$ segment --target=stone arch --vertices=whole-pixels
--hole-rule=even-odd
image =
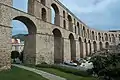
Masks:
[[[23,61],[25,64],[35,64],[36,63],[35,60],[36,54],[35,56],[36,50],[36,33],[37,29],[36,26],[32,20],[24,16],[17,16],[13,18],[13,20],[17,20],[25,24],[28,30],[28,35],[25,36],[25,42],[24,47],[24,51],[23,58],[24,56]]]
[[[59,12],[60,14],[58,6],[54,3],[52,3],[51,6],[55,13],[54,14],[54,19],[51,20],[54,20],[54,24],[59,26],[60,24],[60,17]],[[53,13],[52,14],[53,16]]]
[[[54,63],[62,63],[63,61],[63,55],[64,57],[63,50],[63,42],[62,35],[59,29],[55,28],[52,32],[53,32],[54,38]]]
[[[89,54],[93,54],[92,53],[91,41],[90,40],[88,41],[89,47]]]
[[[77,22],[78,31],[78,35],[80,35],[80,29],[79,22]]]
[[[83,37],[86,37],[86,30],[84,25],[83,28]]]
[[[42,20],[45,21],[46,21],[47,17],[45,16],[47,15],[46,10],[45,8],[42,8],[42,13],[41,17],[42,15]]]
[[[101,51],[103,49],[103,45],[102,42],[99,42],[99,47]]]
[[[95,40],[95,35],[93,30],[92,33],[92,40]]]
[[[101,41],[101,35],[102,34],[98,33],[98,40]]]
[[[79,41],[80,53],[80,57],[83,58],[84,57],[83,54],[83,43],[81,37],[79,37]]]
[[[65,30],[66,28],[66,22],[67,21],[63,20],[63,26]]]
[[[72,18],[69,14],[68,17],[68,24],[69,30],[73,32],[72,20]]]
[[[69,35],[70,42],[70,46],[71,56],[71,60],[77,59],[76,58],[76,42],[72,33]]]
[[[18,17],[14,17],[13,20],[17,20],[25,24],[28,29],[29,34],[36,34],[36,30],[37,32],[36,26],[32,20],[24,16],[16,16]]]
[[[115,43],[115,37],[113,33],[112,36],[112,42]]]
[[[75,35],[77,32],[77,27],[75,26],[74,25],[75,29]]]
[[[41,4],[46,5],[46,0],[41,0]]]
[[[88,56],[88,44],[86,38],[84,42],[85,42],[85,44],[86,56]]]
[[[108,37],[107,33],[103,34],[105,35],[105,41],[108,41]]]
[[[109,49],[107,48],[109,48],[109,43],[107,41],[105,44],[105,48]]]
[[[65,18],[65,11],[63,11],[63,18]]]
[[[93,48],[94,50],[92,51],[96,52],[97,50],[97,44],[95,40],[93,43]]]
[[[109,33],[109,42],[111,42],[111,35]]]

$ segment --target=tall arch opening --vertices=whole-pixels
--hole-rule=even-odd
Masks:
[[[105,44],[105,48],[108,49],[109,47],[109,43],[107,41]]]
[[[46,9],[44,8],[42,8],[42,14],[41,14],[43,22],[44,21],[48,20],[47,19],[46,14],[47,16]]]
[[[105,35],[105,41],[108,41],[108,37],[107,33],[103,34]]]
[[[103,46],[102,42],[99,42],[99,45],[101,51],[103,48]]]
[[[78,31],[78,35],[80,35],[80,31],[79,22],[77,22]]]
[[[95,35],[93,30],[92,33],[92,40],[95,40]]]
[[[58,63],[56,64],[61,63],[63,62],[63,55],[64,57],[63,50],[63,42],[64,44],[62,37],[62,35],[59,29],[55,29],[53,30],[54,40],[54,63]]]
[[[101,36],[99,32],[98,34],[98,40],[100,41],[101,40]]]
[[[47,20],[46,14],[47,15],[45,8],[42,8],[42,13],[41,17],[42,15],[42,20],[45,21]]]
[[[115,43],[115,37],[113,33],[112,36],[112,42]]]
[[[72,20],[71,16],[69,14],[68,17],[68,24],[69,30],[73,32]]]
[[[83,27],[83,37],[86,37],[86,30],[84,26]]]
[[[66,22],[67,21],[63,20],[63,26],[65,30],[66,28]]]
[[[86,56],[88,56],[88,45],[86,44],[88,44],[85,38],[85,42],[84,40],[85,44]]]
[[[56,4],[53,3],[51,6],[51,12],[52,16],[51,14],[52,18],[51,22],[52,20],[52,24],[58,25],[59,27],[60,23],[60,20],[59,9]]]
[[[71,56],[71,60],[77,59],[76,58],[76,40],[75,42],[73,34],[70,34],[69,36],[70,42],[70,46]]]
[[[96,52],[97,50],[97,44],[95,40],[93,43],[93,48],[94,50],[92,51]]]
[[[81,37],[79,37],[79,41],[80,53],[80,57],[83,58],[83,43]]]
[[[87,29],[87,38],[89,38],[89,29]]]
[[[18,51],[20,48],[18,47],[21,47],[21,44],[24,44],[24,47],[22,51],[23,51],[23,53],[22,57],[23,57],[22,61],[27,64],[35,64],[35,60],[36,54],[35,56],[36,52],[36,27],[33,21],[26,17],[22,16],[18,16],[14,18],[13,17],[13,22],[16,21],[18,21],[24,24],[25,25],[28,32],[23,35],[24,34],[18,34],[15,32],[17,35],[18,37],[19,35],[18,39],[21,40],[19,42],[19,43],[15,44],[19,46],[17,46],[18,48],[17,47]],[[18,23],[15,25],[17,26],[13,25],[13,30],[14,28],[15,27],[17,27],[17,30],[23,29],[22,28],[22,26],[19,26],[18,28]],[[21,41],[23,40],[23,42],[20,42]],[[16,31],[18,32],[20,31]]]

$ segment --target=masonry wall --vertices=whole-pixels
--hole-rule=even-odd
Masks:
[[[11,28],[12,30],[10,23],[11,25],[10,21],[11,23],[11,9],[7,8],[6,6],[1,4],[2,3],[8,4],[11,5],[11,3],[9,0],[8,2],[3,0],[1,1],[0,2],[0,70],[6,69],[10,69],[11,67],[11,56],[10,58],[11,54],[10,55],[11,51],[11,42],[10,44],[11,36]]]

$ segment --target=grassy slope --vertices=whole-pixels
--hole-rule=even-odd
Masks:
[[[6,71],[4,71],[0,72],[0,80],[48,80],[46,79],[41,76],[29,71],[26,71],[26,70],[14,67],[11,68],[13,69]]]
[[[91,77],[85,77],[77,76],[73,74],[63,72],[56,69],[50,68],[38,68],[40,69],[47,72],[54,74],[58,76],[60,76],[66,78],[68,80],[97,80],[95,78]]]

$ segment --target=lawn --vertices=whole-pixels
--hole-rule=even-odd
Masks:
[[[12,67],[12,69],[7,71],[4,71],[0,72],[0,80],[48,80],[46,79],[41,76],[29,71],[26,71],[26,70],[15,67]]]
[[[38,68],[38,69],[51,73],[56,75],[59,76],[66,78],[68,80],[97,80],[95,78],[91,77],[84,77],[75,75],[70,73],[66,73],[56,69],[50,68]]]

